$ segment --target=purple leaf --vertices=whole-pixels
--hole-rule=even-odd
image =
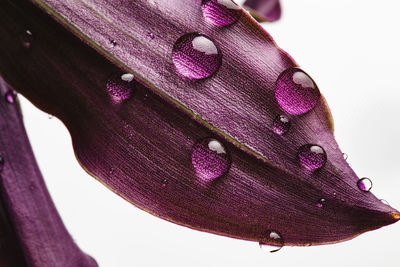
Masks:
[[[267,21],[275,21],[280,19],[281,15],[281,9],[280,0],[246,0],[244,4],[243,3],[243,7],[247,9],[256,20],[260,22]]]
[[[0,93],[2,97],[0,104],[0,119],[1,129],[0,133],[1,147],[0,187],[1,191],[0,208],[1,220],[0,224],[2,232],[7,230],[4,241],[0,236],[0,266],[5,267],[26,266],[39,267],[70,266],[93,267],[97,266],[96,262],[80,250],[74,242],[62,222],[47,190],[35,160],[23,126],[21,113],[15,96],[11,99],[8,93],[13,92],[0,76]]]
[[[344,159],[333,136],[330,112],[314,81],[284,52],[278,48],[269,35],[248,15],[242,10],[238,20],[223,26],[210,20],[210,13],[204,13],[204,0],[130,1],[48,1],[2,4],[0,11],[0,34],[9,38],[0,48],[0,71],[10,83],[40,108],[60,118],[70,131],[78,160],[89,173],[119,195],[138,207],[162,218],[191,228],[237,238],[257,241],[261,244],[305,246],[338,242],[400,220],[399,212],[383,203],[372,194],[358,188],[358,178]],[[232,18],[235,7],[226,7],[230,10],[219,9],[220,18]],[[28,29],[31,35],[28,49],[20,34],[26,35]]]

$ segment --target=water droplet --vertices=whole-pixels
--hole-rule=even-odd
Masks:
[[[347,161],[348,157],[349,156],[345,153],[343,153],[343,156],[346,161]]]
[[[31,31],[29,30],[27,30],[21,34],[20,37],[22,44],[25,48],[30,48],[30,47],[32,44],[33,39],[33,35]]]
[[[147,40],[150,41],[152,41],[154,38],[155,37],[153,33],[152,32],[148,32],[147,36]]]
[[[326,164],[327,157],[326,153],[322,147],[314,144],[306,144],[299,148],[298,155],[297,155],[301,165],[306,169],[312,171],[316,170],[324,166],[325,162]]]
[[[1,155],[0,157],[0,172],[3,170],[5,161],[3,157]]]
[[[239,20],[242,13],[241,7],[232,0],[203,0],[202,9],[203,14],[206,19],[214,24],[218,26],[227,26],[232,24]]]
[[[264,236],[259,242],[259,247],[265,251],[268,251],[272,253],[275,252],[279,251],[284,245],[284,241],[280,233],[276,231],[268,231]],[[271,247],[278,247],[272,250],[271,251]]]
[[[168,184],[168,180],[167,179],[163,179],[161,185],[164,189]]]
[[[48,119],[53,119],[54,116],[50,114],[48,114]]]
[[[120,103],[128,99],[132,96],[136,84],[134,80],[134,76],[132,74],[126,73],[128,74],[117,75],[113,75],[107,82],[107,89],[109,94],[111,98],[114,103]]]
[[[281,108],[290,114],[295,115],[300,115],[305,113],[309,111],[315,107],[318,102],[320,97],[320,93],[318,88],[312,79],[305,72],[300,69],[296,68],[289,68],[280,74],[276,82],[275,91],[275,97]]]
[[[363,177],[365,178],[362,178],[357,181],[357,185],[360,190],[365,192],[369,192],[372,188],[373,185],[371,180],[369,178]]]
[[[180,74],[187,78],[194,80],[207,78],[216,73],[220,66],[222,61],[222,56],[220,51],[208,37],[197,33],[190,33],[185,35],[184,35],[177,40],[173,48],[172,59],[176,69]]]
[[[324,198],[322,198],[318,201],[317,206],[319,208],[323,208],[324,205],[326,201]]]
[[[113,48],[117,46],[119,44],[114,40],[110,40],[110,48]]]
[[[285,135],[283,134],[287,133],[290,128],[291,124],[290,120],[287,116],[283,115],[280,115],[276,117],[273,123],[273,130],[276,134],[281,135]]]
[[[110,168],[108,172],[110,176],[111,175],[114,174],[115,170],[114,168]]]
[[[194,145],[191,152],[191,158],[194,169],[198,175],[199,178],[204,181],[210,181],[217,178],[222,176],[229,170],[230,164],[230,157],[225,148],[220,142],[214,139],[210,138],[205,139],[201,140]]]
[[[5,97],[6,102],[10,103],[11,104],[15,103],[17,95],[17,93],[13,90],[8,90],[10,91],[6,92]]]

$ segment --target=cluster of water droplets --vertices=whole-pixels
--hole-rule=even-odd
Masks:
[[[309,75],[297,67],[292,67],[283,71],[278,77],[275,83],[274,95],[277,103],[286,114],[280,114],[275,117],[272,123],[272,131],[281,137],[290,131],[293,117],[303,115],[309,112],[319,103],[321,95],[318,87]],[[222,52],[214,41],[209,37],[201,33],[194,32],[183,35],[175,41],[172,51],[172,61],[176,70],[181,76],[194,81],[208,78],[217,73],[222,63]],[[200,181],[208,183],[227,174],[231,166],[231,157],[223,143],[213,138],[204,138],[194,144],[191,151],[191,161],[195,172]],[[243,14],[243,9],[232,0],[202,0],[201,10],[206,21],[218,27],[225,27],[230,26],[237,22]],[[119,104],[131,98],[134,92],[136,83],[132,74],[127,73],[120,75],[114,75],[108,80],[106,85],[107,91],[113,103]],[[299,147],[296,156],[301,166],[308,171],[315,171],[323,167],[327,161],[327,155],[322,146],[315,144],[306,144]],[[262,249],[268,249],[271,245],[278,248],[270,252],[280,251],[284,244],[283,236],[277,231],[268,230],[258,243]],[[27,30],[20,36],[23,46],[27,48],[31,47],[33,36],[31,31]],[[372,181],[367,178],[362,178],[356,184],[361,191],[368,192],[372,187]],[[15,92],[11,91],[5,95],[7,103],[15,103]],[[325,199],[321,197],[315,206],[322,209],[326,203]],[[144,38],[149,42],[156,38],[152,32],[148,32]],[[118,45],[117,41],[110,39],[109,44],[111,49]],[[166,188],[169,182],[164,178],[160,183],[162,188]],[[4,159],[0,156],[0,171],[3,169]],[[108,174],[113,175],[115,170],[110,167]],[[347,153],[343,157],[347,160]]]

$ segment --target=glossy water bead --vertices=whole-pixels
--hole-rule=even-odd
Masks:
[[[230,166],[230,157],[228,153],[223,144],[215,139],[211,138],[208,138],[201,140],[194,145],[191,152],[191,160],[195,171],[200,179],[207,182],[222,176],[229,170]]]
[[[373,185],[371,180],[369,178],[363,177],[365,178],[362,178],[357,181],[357,185],[360,190],[365,192],[369,192],[372,188]]]
[[[109,94],[113,103],[120,103],[128,99],[132,96],[135,86],[134,76],[129,73],[125,73],[127,74],[118,75],[114,75],[107,81],[107,85],[106,86]]]
[[[273,130],[276,134],[281,135],[285,135],[283,134],[287,133],[291,126],[291,124],[290,120],[287,116],[283,115],[278,115],[273,122]]]
[[[269,230],[271,231],[267,231],[267,232],[264,236],[259,242],[259,244],[260,248],[266,251],[272,252],[276,252],[280,250],[284,245],[284,241],[281,234],[279,232]],[[278,247],[276,248],[271,250],[270,247]]]
[[[172,60],[178,73],[187,78],[194,80],[203,79],[209,77],[218,71],[222,61],[222,55],[220,51],[216,46],[212,40],[205,36],[197,33],[190,33],[184,35],[177,40],[173,48],[172,56]]]
[[[324,166],[327,160],[327,156],[325,151],[321,146],[313,144],[306,144],[299,148],[297,156],[300,163],[305,169],[312,171],[316,170]]]
[[[209,21],[218,26],[227,26],[232,24],[239,20],[242,13],[241,7],[232,0],[202,0],[202,11],[205,18]]]
[[[280,74],[276,82],[275,89],[275,97],[281,108],[287,112],[292,115],[300,115],[305,113],[311,110],[315,107],[318,102],[320,98],[320,93],[318,88],[312,79],[305,72],[300,69],[296,68],[289,68]]]

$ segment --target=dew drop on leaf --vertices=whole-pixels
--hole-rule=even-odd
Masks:
[[[134,80],[134,76],[132,74],[126,73],[127,74],[118,75],[114,75],[107,81],[107,85],[106,86],[109,94],[113,103],[120,103],[130,98],[132,95],[134,91],[135,87],[136,84]]]
[[[116,41],[115,40],[111,40],[110,43],[110,48],[113,48],[117,46],[118,45]]]
[[[264,236],[259,242],[259,245],[262,250],[273,253],[279,251],[284,245],[284,241],[281,234],[279,232],[270,230],[271,231],[267,231],[267,232]]]
[[[312,79],[303,71],[297,68],[289,68],[280,74],[276,82],[275,89],[275,96],[277,101],[281,108],[287,112],[292,115],[300,115],[308,112],[314,108],[318,102],[320,97],[320,93],[318,88]]]
[[[273,130],[276,134],[281,135],[285,135],[283,134],[287,133],[291,126],[291,124],[290,120],[287,116],[283,115],[280,115],[276,117],[273,123]]]
[[[321,198],[318,202],[316,206],[319,208],[323,208],[326,200],[323,198]]]
[[[371,180],[369,178],[363,177],[365,178],[362,178],[357,181],[357,185],[360,190],[365,192],[369,192],[372,188],[373,185]]]
[[[207,182],[220,177],[226,173],[229,170],[231,161],[230,162],[230,157],[226,149],[223,144],[215,139],[211,138],[207,138],[201,140],[194,145],[191,151],[191,160],[195,171],[198,177],[203,181]]]
[[[146,37],[147,41],[152,41],[154,38],[155,37],[153,33],[152,32],[148,32]]]
[[[162,188],[163,188],[167,187],[168,183],[168,180],[167,179],[163,179],[161,183]]]
[[[202,7],[202,11],[205,18],[212,23],[218,26],[228,26],[238,21],[242,13],[242,10],[240,6],[236,4],[233,0],[203,0]]]
[[[319,169],[325,165],[327,158],[326,152],[325,151],[321,146],[313,144],[306,144],[299,148],[297,156],[299,161],[302,166],[306,169],[312,171]]]
[[[187,78],[194,80],[203,79],[209,77],[218,71],[222,61],[222,55],[220,51],[216,46],[212,40],[205,36],[197,33],[190,33],[185,35],[184,35],[177,40],[173,48],[172,56],[172,60],[178,73]]]
[[[20,36],[20,39],[22,43],[22,45],[26,48],[30,48],[32,44],[33,40],[33,35],[31,31],[29,30],[24,31]]]

